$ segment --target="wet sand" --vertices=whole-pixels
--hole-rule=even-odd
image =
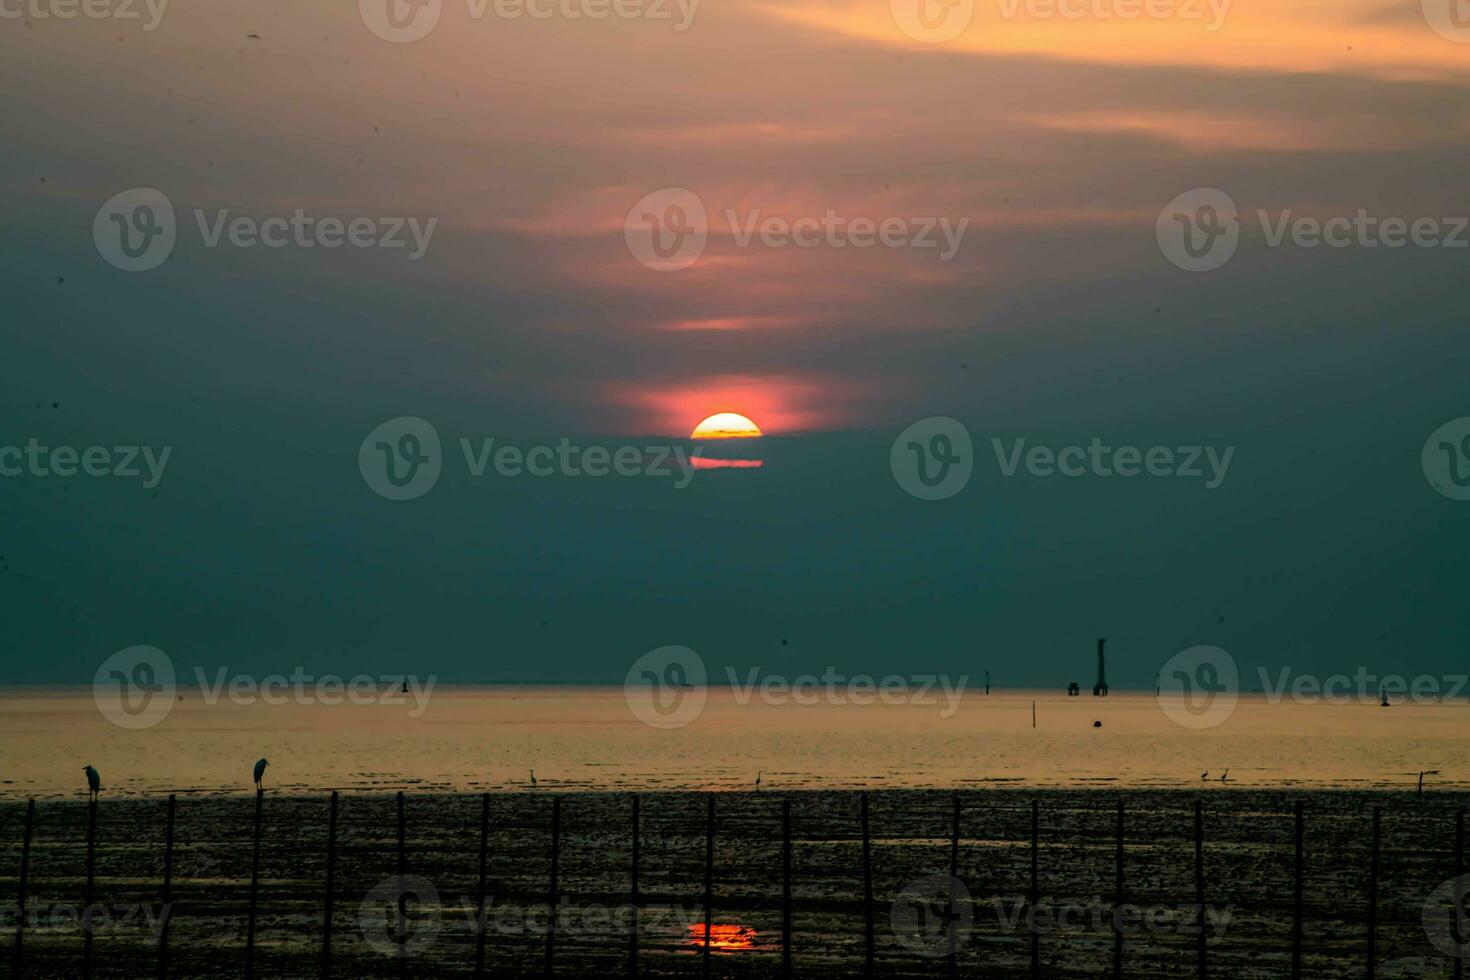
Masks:
[[[1383,810],[1377,912],[1377,960],[1381,977],[1451,977],[1451,958],[1431,944],[1422,919],[1427,898],[1454,874],[1456,812],[1470,797],[1460,792],[1258,791],[1213,786],[1202,791],[962,790],[958,867],[973,925],[958,943],[957,972],[963,976],[1029,977],[1030,935],[1021,911],[1030,878],[1031,802],[1039,799],[1040,975],[1097,978],[1112,969],[1117,801],[1124,800],[1124,902],[1143,908],[1124,919],[1123,972],[1128,978],[1195,976],[1193,807],[1202,799],[1209,970],[1214,977],[1289,977],[1293,902],[1293,806],[1305,802],[1304,976],[1328,978],[1365,975],[1372,810]],[[763,977],[781,975],[782,801],[791,800],[792,962],[796,976],[861,976],[864,967],[865,913],[859,794],[852,792],[716,793],[712,976]],[[178,797],[169,944],[172,976],[243,976],[254,800],[238,796]],[[630,796],[621,793],[562,793],[559,885],[564,907],[554,944],[555,971],[566,976],[622,976],[629,970]],[[405,871],[430,884],[410,906],[407,976],[469,975],[473,969],[481,797],[464,794],[406,796]],[[895,901],[911,883],[949,870],[953,792],[902,790],[869,793],[877,976],[945,976],[944,934],[915,932],[913,902]],[[261,977],[320,976],[328,797],[268,794],[264,799],[255,971]],[[652,976],[697,976],[701,969],[706,796],[659,792],[641,796],[639,973]],[[101,977],[157,976],[156,921],[160,912],[166,798],[103,800],[99,808],[94,901],[111,919],[94,933],[94,975]],[[553,794],[491,794],[486,955],[488,976],[539,976],[544,964]],[[333,976],[400,976],[390,929],[397,855],[396,799],[392,794],[341,795],[336,865]],[[31,850],[22,976],[79,977],[84,935],[75,921],[85,890],[87,805],[69,800],[38,802]],[[7,934],[14,934],[24,804],[0,803],[0,902]]]

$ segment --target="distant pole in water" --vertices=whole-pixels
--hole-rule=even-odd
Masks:
[[[986,669],[985,676],[985,694],[990,696],[991,690],[990,671]]]
[[[1034,699],[1031,706],[1032,708],[1032,727],[1034,730],[1037,726],[1037,721],[1036,702]]]
[[[1105,671],[1105,655],[1104,650],[1106,639],[1099,637],[1097,643],[1097,651],[1098,673],[1097,680],[1093,692],[1093,696],[1108,696],[1108,690]]]
[[[1373,980],[1376,976],[1376,945],[1381,822],[1381,809],[1374,806],[1373,813],[1368,898],[1367,951],[1366,980]]]
[[[162,886],[162,910],[159,928],[159,979],[165,980],[168,973],[168,958],[169,926],[172,915],[172,902],[171,891],[176,799],[174,794],[169,794],[166,815],[164,866]]]
[[[23,957],[23,935],[27,894],[29,857],[35,806],[34,798],[27,803],[24,821],[23,838],[17,907],[18,911],[16,932],[13,953],[13,959],[16,967],[15,974],[20,975],[20,964]]]

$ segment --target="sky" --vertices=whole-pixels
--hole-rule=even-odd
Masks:
[[[435,672],[447,681],[618,682],[641,653],[671,643],[696,649],[717,670],[984,673],[1001,685],[1051,688],[1090,678],[1096,636],[1108,636],[1112,683],[1144,689],[1167,657],[1196,643],[1225,647],[1246,667],[1448,674],[1466,670],[1470,503],[1435,489],[1429,470],[1441,427],[1470,415],[1465,261],[1470,105],[1470,29],[1449,4],[1155,0],[1156,16],[1125,17],[1130,0],[1028,0],[939,4],[716,1],[596,18],[597,0],[563,0],[516,19],[448,0],[423,38],[393,39],[372,4],[201,1],[121,17],[59,19],[57,0],[0,3],[3,110],[0,449],[27,445],[169,449],[160,479],[20,473],[0,477],[0,682],[85,684],[111,652],[144,643],[205,669]],[[461,444],[680,450],[706,415],[744,413],[765,436],[697,447],[709,457],[761,461],[666,476],[475,474]],[[1222,478],[1047,474],[1004,465],[1015,446],[1086,446],[1234,449]],[[1192,272],[1166,242],[1172,201],[1202,187],[1221,191],[1238,211],[1238,243],[1218,267]],[[381,425],[422,418],[441,441],[436,483],[414,499],[389,499],[366,473]],[[128,272],[105,246],[112,200],[136,187],[161,193],[175,213],[173,249],[152,269]],[[952,418],[971,439],[968,483],[943,499],[924,499],[897,472],[912,424]],[[370,219],[374,242],[400,224],[404,248],[241,245],[219,229],[300,212],[316,221]],[[1357,215],[1433,220],[1438,244],[1306,246],[1282,227]],[[688,221],[699,255],[647,261],[646,218]],[[892,223],[897,244],[862,244],[854,219]],[[792,245],[778,227],[805,221],[812,247]],[[922,25],[963,23],[943,41]]]

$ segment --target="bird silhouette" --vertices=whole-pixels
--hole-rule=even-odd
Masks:
[[[256,762],[253,772],[254,782],[258,792],[263,790],[262,781],[265,771],[269,764],[268,759],[262,758]]]
[[[1228,775],[1229,769],[1227,768],[1221,776],[1219,780],[1223,783],[1228,781]]]
[[[91,765],[89,764],[84,767],[89,788],[89,799],[96,799],[100,791],[100,777],[98,771]]]
[[[534,787],[537,785],[537,779],[534,772],[534,769],[530,769],[529,772],[530,785]]]
[[[754,785],[756,791],[759,791],[761,786],[763,770],[758,772]]]
[[[1208,771],[1206,771],[1201,774],[1200,780],[1207,780],[1208,776]]]

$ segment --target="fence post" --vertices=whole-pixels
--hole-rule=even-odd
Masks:
[[[1205,926],[1205,895],[1203,861],[1203,832],[1202,801],[1196,798],[1194,808],[1194,875],[1195,881],[1197,944],[1197,972],[1200,980],[1207,978],[1207,960]]]
[[[28,879],[28,868],[35,804],[34,799],[30,799],[27,804],[24,822],[23,839],[19,884],[17,925],[14,943],[13,955],[17,976],[20,971],[20,964],[23,957],[23,934],[25,919]]]
[[[630,918],[629,977],[636,977],[638,972],[640,900],[639,886],[640,844],[640,799],[638,794],[632,794],[631,819]]]
[[[84,939],[83,970],[82,977],[86,980],[90,980],[92,973],[93,936],[92,931],[92,909],[94,897],[95,853],[95,836],[97,816],[97,799],[94,793],[89,803],[84,901],[82,913],[82,924]]]
[[[1295,804],[1295,828],[1294,903],[1292,939],[1292,980],[1300,980],[1303,954],[1303,903],[1304,881],[1304,802],[1298,799]]]
[[[788,980],[792,975],[792,878],[791,874],[792,856],[791,822],[790,817],[790,798],[784,798],[782,802],[783,845],[782,858],[783,897],[782,908],[782,962],[781,975]]]
[[[869,813],[868,793],[864,791],[860,795],[863,871],[864,885],[865,937],[865,975],[870,978],[874,975],[875,963],[875,937]]]
[[[486,953],[486,941],[487,923],[486,919],[487,877],[487,860],[489,821],[490,793],[482,793],[482,802],[477,894],[477,929],[474,977],[479,978],[483,976]]]
[[[712,926],[714,826],[715,822],[715,799],[713,793],[706,793],[706,841],[704,871],[704,934],[702,956],[702,976],[708,980],[711,968],[710,957],[710,949]]]
[[[262,811],[263,789],[257,786],[255,797],[251,875],[248,897],[247,930],[245,966],[245,977],[249,980],[254,977],[254,946],[256,927]]]
[[[406,876],[406,831],[405,798],[403,791],[398,791],[397,796],[397,921],[396,941],[398,946],[397,953],[398,974],[401,979],[407,976],[407,899]]]
[[[960,800],[957,793],[952,800],[951,840],[948,890],[947,925],[948,953],[947,958],[948,976],[953,977],[957,976],[958,931],[959,914],[957,909],[958,861],[960,823]]]
[[[334,903],[335,851],[337,831],[338,809],[338,792],[334,790],[331,794],[329,804],[329,819],[326,861],[321,973],[324,980],[330,975],[331,963]]]
[[[544,972],[547,977],[552,976],[554,972],[554,950],[559,884],[560,812],[560,799],[553,797],[551,854],[548,925],[544,955]]]
[[[1123,980],[1123,935],[1117,910],[1123,904],[1124,890],[1124,802],[1120,798],[1117,803],[1116,820],[1115,892],[1113,923],[1114,942],[1113,959],[1113,971],[1115,980]]]
[[[1381,812],[1379,807],[1374,807],[1373,815],[1368,905],[1367,944],[1367,954],[1366,975],[1369,980],[1374,980],[1376,973],[1376,945],[1378,885],[1380,852]]]
[[[169,794],[167,805],[164,862],[162,889],[162,914],[160,924],[158,973],[160,980],[165,980],[168,973],[168,956],[169,928],[172,916],[172,897],[171,892],[176,800],[175,794]]]
[[[1033,980],[1039,980],[1040,974],[1038,925],[1035,910],[1039,900],[1039,800],[1033,800],[1031,810],[1030,869],[1030,877],[1028,895],[1029,906],[1030,960],[1030,975]]]

